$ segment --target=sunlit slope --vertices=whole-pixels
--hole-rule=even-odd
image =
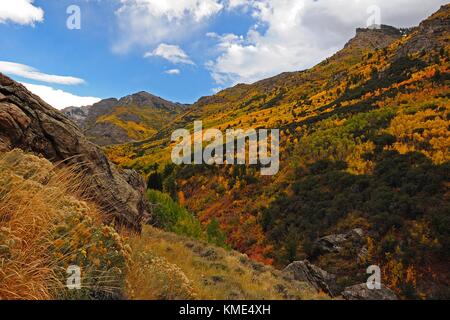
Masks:
[[[194,120],[202,120],[205,128],[213,127],[218,129],[255,127],[278,128],[286,124],[300,121],[323,112],[320,108],[335,100],[343,93],[348,81],[355,81],[348,70],[354,70],[355,73],[361,73],[366,77],[370,76],[372,62],[367,58],[376,50],[384,48],[402,37],[402,31],[384,25],[381,30],[358,29],[356,37],[352,40],[337,54],[311,69],[306,71],[286,73],[249,85],[240,84],[220,92],[214,96],[202,98],[185,112],[178,116],[157,134],[148,140],[134,144],[115,147],[111,149],[111,155],[116,157],[117,161],[132,166],[138,163],[143,165],[158,160],[168,161],[167,148],[171,132],[177,128],[192,127]]]

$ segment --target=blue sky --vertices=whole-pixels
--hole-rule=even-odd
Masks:
[[[143,90],[173,101],[191,103],[200,97],[240,82],[250,83],[286,71],[301,70],[312,66],[341,48],[354,34],[354,29],[375,21],[398,26],[416,25],[446,2],[438,0],[421,1],[415,0],[217,0],[1,0],[0,8],[0,71],[26,84],[28,88],[59,109],[68,105],[82,105],[100,98],[119,97]],[[70,15],[66,11],[70,5],[78,5],[81,13],[81,29],[67,29],[66,22]],[[404,10],[406,2],[411,9]]]

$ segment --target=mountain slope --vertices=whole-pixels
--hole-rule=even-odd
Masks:
[[[110,158],[119,164],[149,173],[154,170],[154,164],[169,163],[160,173],[164,190],[197,215],[204,224],[218,220],[230,246],[257,260],[283,266],[295,260],[308,258],[323,268],[336,273],[342,286],[364,279],[366,265],[377,264],[382,268],[385,283],[403,297],[445,297],[449,283],[448,264],[449,241],[448,218],[448,185],[450,105],[449,100],[450,5],[446,5],[417,27],[409,30],[398,30],[385,26],[378,30],[359,29],[355,37],[337,54],[309,70],[284,74],[249,85],[238,85],[210,97],[202,98],[151,139],[107,149]],[[281,172],[273,177],[261,177],[257,168],[250,166],[170,166],[170,132],[179,127],[192,128],[193,120],[203,120],[204,128],[214,127],[218,129],[260,127],[281,129]],[[322,252],[317,249],[317,240],[323,236],[339,233],[345,234],[356,227],[363,229],[365,236],[360,247],[346,248],[338,252]],[[361,249],[364,259],[354,261]]]
[[[2,262],[0,273],[0,299],[194,299],[327,299],[326,295],[316,293],[315,289],[307,283],[293,279],[290,275],[255,262],[242,254],[216,247],[206,242],[166,232],[147,226],[138,234],[122,228],[122,236],[111,226],[105,223],[105,212],[83,196],[83,190],[90,182],[78,174],[76,166],[58,167],[43,158],[16,149],[0,154],[0,256]],[[81,290],[69,290],[67,286],[67,271],[70,266],[78,266],[82,269]]]
[[[242,254],[216,247],[201,240],[172,234],[145,226],[141,235],[141,222],[146,217],[147,202],[143,197],[144,188],[141,178],[130,170],[124,171],[111,164],[98,147],[86,139],[74,123],[16,82],[0,74],[0,299],[181,299],[213,298],[232,299],[325,299],[325,295],[317,294],[313,287],[272,268],[251,261]],[[168,196],[168,202],[163,198],[154,204],[160,210],[155,210],[161,222],[170,222],[174,230],[188,234],[190,229],[200,229],[200,224],[190,213],[180,208]],[[81,269],[81,290],[70,290],[67,285],[68,275],[75,266]],[[128,236],[121,238],[115,227]]]
[[[145,92],[141,92],[124,97],[118,100],[113,98],[103,100],[91,106],[76,108],[70,107],[61,111],[65,114],[79,125],[89,139],[99,145],[105,145],[118,144],[147,138],[153,135],[161,129],[166,123],[171,121],[175,116],[184,110],[185,106],[180,104],[170,102]]]
[[[400,39],[407,31],[381,25],[381,29],[358,29],[355,38],[349,41],[343,49],[330,58],[313,68],[305,71],[284,73],[274,77],[260,81],[251,85],[241,84],[224,90],[213,96],[202,98],[187,110],[178,116],[156,135],[147,140],[120,147],[114,147],[110,155],[117,156],[118,162],[125,162],[124,156],[128,158],[127,165],[131,167],[138,163],[143,163],[162,161],[169,161],[168,149],[170,134],[175,129],[187,126],[191,128],[194,120],[202,120],[204,128],[214,127],[222,130],[228,127],[239,128],[257,127],[263,125],[267,128],[278,127],[282,124],[293,122],[298,119],[304,119],[316,112],[312,107],[323,105],[338,94],[331,92],[329,97],[322,97],[323,93],[332,88],[339,93],[345,89],[343,81],[350,67],[360,67],[371,51],[385,48],[393,42]]]

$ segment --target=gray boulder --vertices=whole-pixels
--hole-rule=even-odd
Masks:
[[[312,264],[309,261],[306,260],[302,261],[297,261],[293,262],[286,267],[283,272],[293,277],[295,280],[309,283],[311,285],[318,291],[322,291],[328,294],[332,297],[339,295],[339,291],[337,287],[335,275],[331,274]]]
[[[318,239],[315,243],[317,247],[321,253],[339,253],[342,249],[342,245],[346,242],[351,241],[355,241],[361,239],[365,232],[361,228],[356,228],[344,234],[334,234],[322,237]]]
[[[381,284],[381,289],[372,289],[374,290],[369,289],[365,283],[362,284],[359,284],[345,288],[342,294],[343,298],[347,300],[398,300],[398,298],[394,292],[390,289]]]

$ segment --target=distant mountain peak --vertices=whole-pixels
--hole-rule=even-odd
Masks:
[[[153,100],[158,99],[165,100],[161,98],[151,94],[145,91],[140,91],[133,94],[129,95],[128,95],[119,99],[119,103],[127,104],[131,104],[133,103],[139,105],[143,103],[145,103],[149,100]]]
[[[104,99],[91,106],[80,108],[67,108],[62,111],[65,115],[72,119],[86,134],[92,141],[100,145],[108,145],[128,142],[146,138],[159,130],[169,121],[184,110],[186,106],[181,104],[168,101],[145,91],[141,91],[130,95],[125,96],[119,99],[113,98]]]

